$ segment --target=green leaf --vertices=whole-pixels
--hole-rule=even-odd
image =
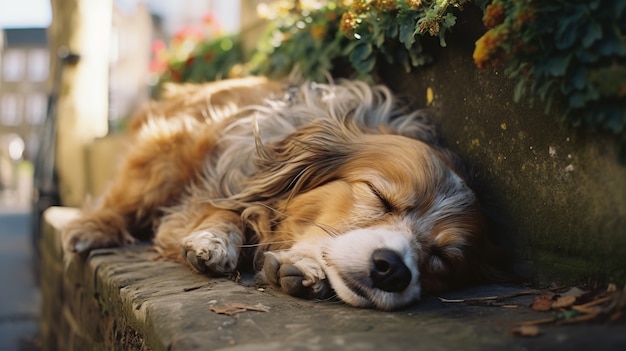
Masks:
[[[440,46],[445,48],[447,45],[446,41],[445,40],[445,31],[441,30],[438,35],[440,43]]]
[[[443,17],[442,22],[443,27],[448,30],[456,24],[456,16],[450,12],[449,12]]]
[[[563,50],[569,48],[574,45],[575,42],[578,37],[578,23],[572,21],[568,18],[569,19],[565,19],[565,23],[562,23],[557,26],[555,34],[555,45],[559,50]]]
[[[374,67],[376,63],[376,59],[373,55],[365,60],[357,61],[359,62],[352,61],[353,66],[357,72],[361,75],[366,75],[370,74]]]
[[[519,80],[516,84],[514,88],[514,95],[513,97],[515,102],[519,102],[525,94],[526,92],[526,85],[524,80]]]
[[[587,71],[585,67],[583,66],[579,66],[570,77],[571,78],[570,80],[574,88],[579,90],[583,88],[587,83],[586,78],[587,80]]]
[[[549,74],[556,77],[560,77],[564,75],[567,70],[569,63],[571,59],[572,55],[570,54],[564,55],[563,54],[559,55],[551,56],[545,64]]]
[[[386,30],[386,36],[389,38],[394,38],[398,37],[399,29],[398,30],[398,25],[396,21],[389,21],[389,23]]]
[[[372,45],[370,43],[366,42],[362,42],[354,48],[350,55],[350,60],[354,63],[359,63],[365,61],[372,55],[373,51]]]
[[[622,38],[621,40],[621,34],[617,28],[613,27],[613,30],[607,31],[604,35],[602,39],[599,43],[598,51],[601,55],[605,56],[618,55],[622,56],[626,55],[626,44]]]
[[[580,108],[584,106],[586,101],[585,95],[580,92],[579,92],[572,94],[569,98],[569,105],[573,108]]]
[[[584,63],[592,63],[596,62],[599,58],[598,54],[596,52],[589,50],[578,50],[580,51],[576,52],[576,56],[578,60]]]
[[[391,23],[387,19],[389,17],[383,17],[374,21],[373,26],[373,30],[372,37],[377,47],[381,47],[385,42],[387,29],[390,27],[396,27],[395,23]]]
[[[417,16],[415,13],[405,13],[398,15],[399,31],[398,38],[400,42],[404,44],[407,49],[410,49],[415,41],[416,24]]]
[[[411,63],[412,66],[415,67],[423,66],[431,61],[431,59],[430,55],[424,54],[420,54],[419,51],[414,50],[410,50],[409,52],[409,56]]]
[[[484,12],[486,8],[487,4],[491,2],[490,0],[473,0],[474,4],[478,7]]]
[[[605,126],[614,133],[617,134],[624,132],[624,125],[626,124],[626,120],[622,118],[619,108],[612,108],[607,111],[607,116]]]
[[[602,38],[602,26],[597,21],[591,21],[586,27],[586,31],[582,38],[583,47],[588,48],[598,39]]]

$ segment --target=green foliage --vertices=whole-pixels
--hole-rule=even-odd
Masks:
[[[276,77],[288,75],[295,70],[304,78],[316,80],[326,80],[326,75],[339,69],[343,74],[350,72],[362,79],[371,80],[376,66],[382,61],[403,67],[408,72],[412,69],[432,62],[432,56],[423,49],[422,40],[423,36],[438,36],[441,46],[446,46],[445,35],[456,23],[456,15],[451,11],[473,1],[467,0],[370,0],[336,1],[330,0],[312,8],[300,2],[291,3],[278,0],[272,10],[277,13],[272,16],[268,29],[245,67],[249,73]],[[220,50],[220,43],[209,42],[202,44],[206,48],[200,48],[186,60],[170,63],[168,69],[162,76],[162,80],[181,81],[201,81],[224,75],[232,66],[233,59],[241,56],[239,49],[232,53]],[[208,61],[203,58],[209,52],[211,57],[227,56],[224,60]],[[475,0],[478,5],[483,6],[486,0]]]
[[[239,38],[235,36],[222,36],[210,41],[200,42],[188,56],[178,59],[174,59],[169,62],[166,69],[161,75],[160,82],[170,81],[177,82],[198,82],[211,81],[228,77],[230,70],[237,64],[241,63],[243,59],[243,52]]]
[[[247,64],[247,69],[254,74],[273,76],[285,76],[289,74],[297,67],[300,74],[309,79],[321,81],[326,80],[326,76],[333,68],[337,60],[346,54],[347,39],[338,33],[339,8],[335,2],[331,1],[318,10],[311,11],[297,7],[273,19],[251,59]]]
[[[626,161],[626,2],[615,0],[566,1],[562,0],[541,1],[537,0],[495,0],[486,9],[484,21],[489,30],[477,43],[474,59],[479,67],[503,65],[508,76],[517,80],[514,99],[518,101],[525,99],[532,103],[542,103],[547,111],[557,104],[564,121],[574,126],[582,126],[592,130],[613,133],[620,141],[620,159]]]
[[[346,5],[343,1],[326,1],[321,7],[314,10],[297,6],[289,11],[274,18],[267,33],[261,42],[249,65],[251,73],[275,76],[282,76],[288,74],[296,67],[303,77],[313,79],[326,79],[325,75],[339,67],[344,70],[348,69],[361,79],[371,79],[375,68],[382,59],[387,63],[401,65],[407,72],[414,68],[432,62],[432,57],[423,50],[421,38],[426,35],[438,36],[442,46],[446,46],[445,35],[456,23],[456,16],[449,10],[461,7],[470,0],[441,0],[431,1],[409,0],[355,0]]]

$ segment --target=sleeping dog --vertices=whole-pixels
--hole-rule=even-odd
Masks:
[[[131,244],[145,233],[150,233],[161,257],[186,263],[194,270],[209,275],[226,275],[241,269],[244,252],[252,251],[249,264],[269,282],[290,295],[322,299],[334,295],[350,305],[390,310],[405,306],[418,299],[423,291],[439,291],[464,284],[479,276],[484,269],[484,258],[490,254],[485,248],[484,219],[478,201],[456,156],[438,144],[435,132],[423,110],[411,110],[387,88],[350,80],[329,84],[308,83],[292,87],[265,78],[245,78],[195,85],[170,86],[159,101],[153,102],[137,113],[130,128],[132,139],[118,174],[98,205],[83,210],[82,215],[62,229],[63,246],[67,253],[80,253],[93,249]]]

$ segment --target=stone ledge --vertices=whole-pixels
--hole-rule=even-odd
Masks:
[[[182,265],[155,260],[156,255],[146,246],[97,250],[84,259],[76,258],[64,265],[58,230],[66,221],[76,215],[76,209],[52,208],[45,213],[45,226],[41,241],[41,283],[43,306],[40,330],[44,349],[51,350],[223,350],[399,350],[414,349],[417,345],[426,350],[456,350],[575,349],[584,348],[623,349],[626,345],[626,326],[609,327],[597,325],[586,326],[582,329],[547,326],[542,337],[533,339],[512,338],[508,332],[515,322],[543,317],[526,308],[528,297],[516,301],[521,308],[509,309],[461,304],[444,304],[435,297],[428,297],[409,309],[390,313],[350,307],[337,302],[320,302],[297,299],[269,289],[257,289],[248,277],[242,285],[226,279],[213,279],[194,273]],[[450,298],[509,294],[518,287],[486,286],[445,294]],[[210,307],[229,304],[262,305],[268,312],[248,311],[229,316],[213,313]]]

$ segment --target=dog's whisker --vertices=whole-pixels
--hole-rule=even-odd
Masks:
[[[261,246],[274,244],[291,243],[296,242],[296,240],[285,240],[281,241],[277,241],[258,243],[252,244],[248,244],[236,245],[237,247],[246,248],[259,247]]]
[[[310,220],[303,218],[298,218],[307,223],[314,225],[328,234],[333,237],[336,237],[340,235],[340,232],[332,226],[320,223]],[[288,215],[282,211],[281,211],[266,204],[261,202],[257,202],[256,204],[260,205],[284,217],[284,218],[293,217]]]
[[[331,226],[319,223],[314,222],[310,222],[322,230],[330,236],[332,237],[336,237],[340,235],[340,233],[338,230]]]
[[[319,302],[330,303],[339,303],[343,304],[343,302],[342,302],[337,294],[334,294],[330,296],[325,298],[317,298],[313,301]]]

